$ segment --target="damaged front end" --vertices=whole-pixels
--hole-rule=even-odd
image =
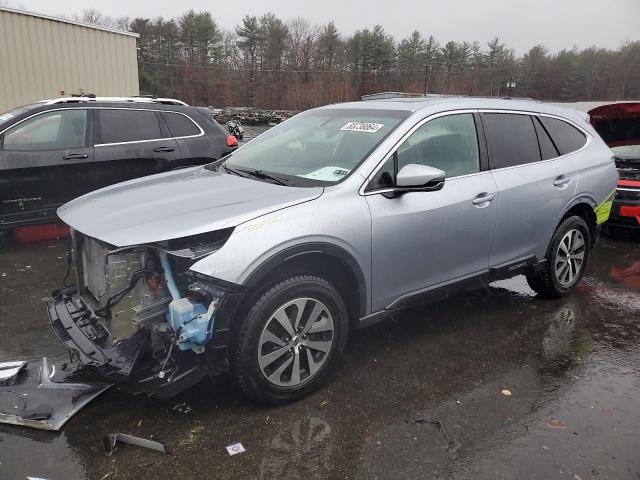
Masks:
[[[73,253],[72,259],[76,285],[55,291],[47,306],[50,321],[56,335],[71,353],[72,359],[99,372],[103,377],[133,392],[145,392],[162,397],[169,397],[197,383],[206,375],[216,374],[225,369],[225,355],[220,354],[226,347],[228,336],[226,325],[218,325],[216,319],[227,298],[240,290],[238,286],[191,272],[188,267],[195,261],[220,248],[232,232],[228,229],[160,243],[117,248],[77,232],[72,232]]]

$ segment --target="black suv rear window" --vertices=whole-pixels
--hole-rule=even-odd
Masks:
[[[200,129],[195,125],[193,121],[183,114],[168,112],[162,112],[162,116],[173,137],[182,137],[196,135],[200,134]]]
[[[159,120],[155,112],[144,110],[112,109],[101,109],[97,111],[97,139],[96,144],[104,144],[159,139],[167,135],[162,135]]]
[[[491,162],[491,168],[496,169],[537,162],[541,160],[537,137],[532,119],[529,115],[500,113],[484,113],[483,118],[483,123],[485,127]]]
[[[558,119],[543,116],[539,118],[553,140],[556,146],[562,155],[564,155],[580,149],[584,146],[587,140],[584,134],[568,123]]]

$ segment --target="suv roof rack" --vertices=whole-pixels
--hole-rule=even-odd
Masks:
[[[70,103],[93,102],[107,103],[111,102],[116,103],[158,103],[168,105],[175,105],[188,106],[185,102],[175,99],[143,96],[121,97],[97,97],[94,95],[87,96],[67,97],[62,97],[53,99],[43,100],[37,103],[42,103],[46,105],[50,105],[62,103]]]

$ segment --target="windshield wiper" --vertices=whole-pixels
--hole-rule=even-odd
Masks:
[[[284,178],[271,174],[259,169],[253,170],[249,170],[233,168],[226,165],[226,162],[220,164],[224,170],[230,173],[246,178],[251,177],[262,179],[269,180],[273,182],[284,186],[288,185],[290,181]]]
[[[247,174],[256,178],[270,180],[278,184],[286,186],[290,183],[287,179],[268,173],[262,170],[257,169],[255,170],[241,170],[242,172]]]
[[[229,167],[223,162],[221,165],[224,170],[229,173],[246,178],[247,178],[246,171],[242,170],[236,169]]]

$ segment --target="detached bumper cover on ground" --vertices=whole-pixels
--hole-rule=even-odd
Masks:
[[[14,375],[0,384],[0,423],[4,423],[25,426],[45,430],[58,430],[76,413],[92,400],[109,388],[112,384],[103,382],[82,382],[73,380],[74,371],[63,371],[48,363],[44,357],[41,362],[33,362],[28,364]]]

